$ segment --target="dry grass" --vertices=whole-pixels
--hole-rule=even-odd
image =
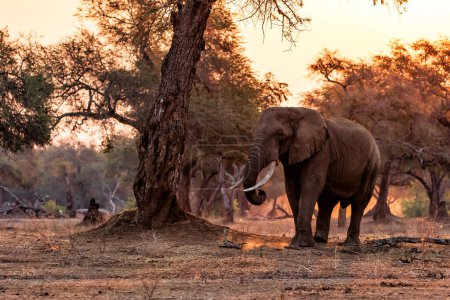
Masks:
[[[247,243],[242,250],[219,248],[223,238],[223,227],[195,220],[173,225],[163,229],[143,231],[125,224],[121,226],[83,233],[87,229],[75,227],[77,220],[0,220],[0,237],[3,242],[0,246],[0,298],[37,298],[43,296],[58,298],[146,299],[157,298],[256,299],[320,298],[371,298],[444,299],[450,297],[450,247],[425,244],[405,245],[398,247],[365,248],[359,253],[336,244],[345,237],[345,229],[332,227],[330,243],[309,249],[291,250],[284,248],[293,233],[292,219],[273,221],[239,221],[231,227],[244,233],[232,230],[229,235],[229,240]],[[388,224],[377,224],[364,219],[362,238],[379,238],[393,235],[430,236],[450,237],[450,226],[429,222],[423,218]]]

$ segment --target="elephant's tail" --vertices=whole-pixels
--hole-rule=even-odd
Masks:
[[[372,198],[373,192],[376,182],[380,167],[380,164],[376,161],[368,164],[368,172],[366,173],[368,177],[365,181],[366,185],[364,188],[364,192],[365,198],[363,202],[364,207],[366,207]]]

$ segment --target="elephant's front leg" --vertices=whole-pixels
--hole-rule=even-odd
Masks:
[[[297,217],[297,239],[292,246],[303,247],[314,247],[314,239],[313,239],[311,223],[314,210],[315,204],[321,193],[324,187],[327,173],[328,159],[319,154],[311,158],[309,162],[303,165],[300,174],[300,195],[298,212]]]
[[[302,192],[301,192],[299,204],[299,208],[297,216],[297,238],[293,245],[297,247],[314,247],[314,242],[312,231],[311,222],[314,210],[315,203],[317,198],[319,197],[320,191],[317,191],[317,186],[322,185],[317,181],[313,181],[301,187]]]
[[[292,212],[294,218],[295,228],[295,234],[291,241],[291,247],[298,238],[298,232],[297,223],[298,209],[300,193],[299,184],[298,172],[294,172],[288,169],[290,167],[284,167],[285,172],[285,187],[287,196]]]

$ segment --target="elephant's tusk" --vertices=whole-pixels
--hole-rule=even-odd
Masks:
[[[244,176],[242,177],[234,184],[230,187],[227,189],[234,189],[242,183],[244,179]]]
[[[270,168],[268,172],[262,180],[252,187],[245,189],[244,188],[244,192],[248,192],[256,189],[262,186],[269,181],[274,172],[276,163],[275,161],[271,163],[269,167]]]

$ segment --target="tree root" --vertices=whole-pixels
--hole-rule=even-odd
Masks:
[[[401,237],[393,237],[381,239],[379,239],[367,241],[367,244],[372,246],[379,247],[385,245],[395,245],[401,243],[430,243],[442,245],[450,245],[450,239],[440,238],[429,238],[409,237],[405,237],[399,236]]]

